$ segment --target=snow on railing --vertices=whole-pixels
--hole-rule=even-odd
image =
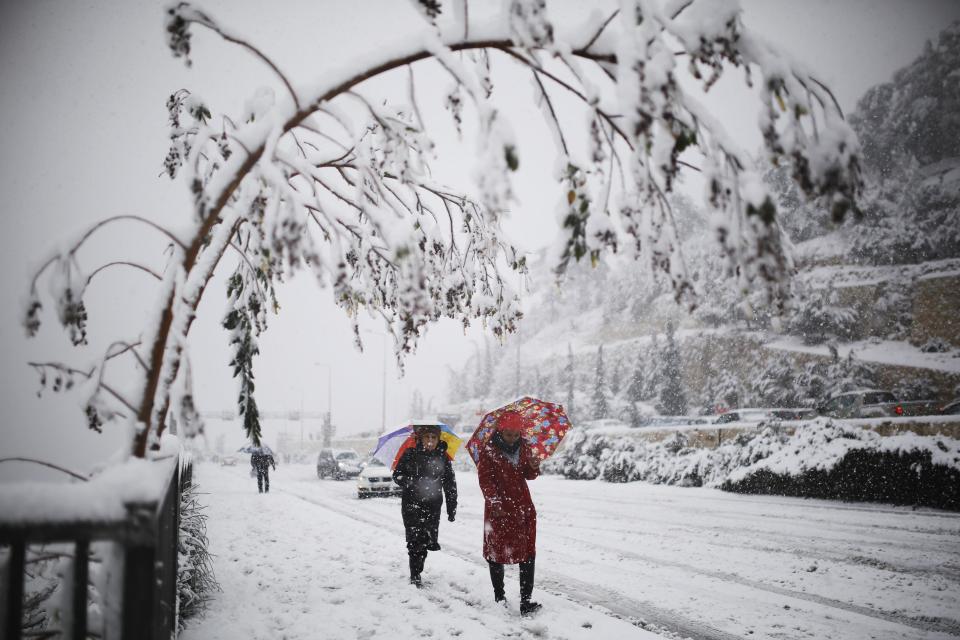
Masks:
[[[25,482],[0,485],[0,546],[7,548],[4,576],[4,617],[1,636],[9,640],[24,638],[24,587],[29,546],[72,542],[74,552],[66,567],[60,569],[60,635],[80,639],[88,637],[88,608],[94,593],[102,600],[99,609],[103,627],[100,637],[155,640],[171,638],[176,627],[177,553],[181,480],[192,473],[192,463],[178,454],[151,461],[135,458],[107,469],[87,482],[70,484]],[[91,543],[108,542],[114,553],[105,553],[99,571],[105,576],[114,574],[120,577],[97,582],[98,592],[89,591]],[[107,592],[98,591],[107,585]]]

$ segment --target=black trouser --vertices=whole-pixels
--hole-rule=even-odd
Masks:
[[[535,565],[535,555],[531,555],[527,560],[519,564],[520,570],[520,594],[522,602],[529,602],[531,597],[534,585]],[[501,600],[505,597],[504,592],[504,565],[499,563],[488,561],[490,575],[496,600]]]
[[[269,493],[269,480],[268,469],[257,470],[257,475],[258,489],[261,493],[265,491]]]
[[[411,555],[439,550],[438,533],[442,502],[419,503],[411,501],[405,501],[400,508],[405,529],[406,544],[408,551]]]

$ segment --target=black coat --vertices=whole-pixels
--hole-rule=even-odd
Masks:
[[[419,444],[403,454],[393,474],[393,479],[402,489],[401,511],[406,531],[407,548],[412,553],[419,553],[440,548],[437,541],[441,507],[445,498],[448,517],[455,517],[457,505],[457,487],[452,464],[446,453],[446,443],[441,441],[435,451],[425,451]]]
[[[251,464],[258,474],[263,474],[268,472],[268,467],[273,466],[274,470],[276,468],[275,461],[272,455],[267,453],[258,452],[251,455]]]

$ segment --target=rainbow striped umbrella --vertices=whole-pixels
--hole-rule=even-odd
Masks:
[[[461,439],[455,435],[448,425],[440,423],[426,423],[417,422],[406,424],[379,438],[373,457],[380,461],[393,471],[405,451],[416,446],[416,438],[414,432],[415,426],[428,425],[440,427],[440,440],[447,444],[446,454],[452,461],[462,443]]]

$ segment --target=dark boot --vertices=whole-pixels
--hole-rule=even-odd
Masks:
[[[422,582],[421,575],[423,570],[426,554],[425,552],[410,552],[409,556],[410,578],[410,583],[418,588],[422,588]]]
[[[494,591],[495,602],[500,603],[506,603],[504,588],[504,567],[502,564],[488,561],[489,570],[492,584]]]
[[[531,598],[534,585],[535,565],[535,556],[531,556],[528,560],[520,563],[520,592],[521,600],[520,609],[521,615],[529,615],[537,611],[543,606],[538,603],[531,601]]]
[[[263,493],[263,477],[262,475],[258,473],[257,475],[258,487],[258,491],[259,493]]]

